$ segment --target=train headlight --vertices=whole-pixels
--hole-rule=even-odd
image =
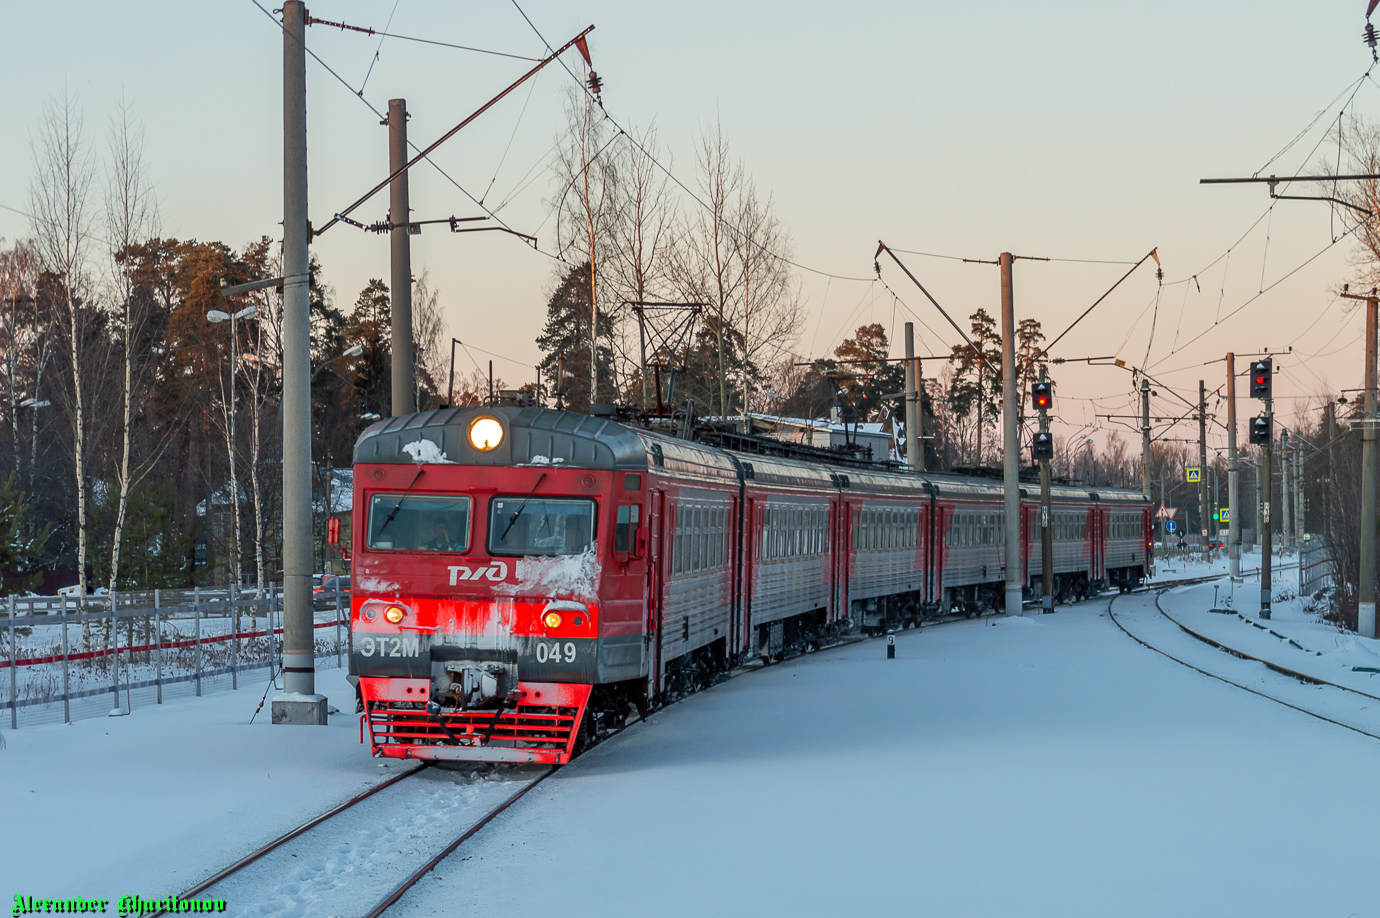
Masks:
[[[469,439],[473,447],[480,451],[489,451],[499,446],[503,439],[504,433],[503,428],[499,421],[492,417],[479,417],[472,422],[469,429]]]
[[[564,619],[558,611],[547,611],[543,617],[543,623],[548,630],[554,630],[560,627]]]
[[[396,624],[400,623],[405,618],[405,609],[399,605],[390,605],[384,612],[384,617],[389,623]]]

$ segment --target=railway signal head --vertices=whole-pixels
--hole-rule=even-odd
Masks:
[[[1031,393],[1033,407],[1040,411],[1048,411],[1052,406],[1052,393],[1053,383],[1046,381],[1037,381],[1032,384]]]
[[[1267,400],[1271,398],[1272,378],[1272,361],[1269,357],[1261,360],[1252,362],[1250,366],[1250,397]]]
[[[1042,460],[1052,460],[1054,456],[1054,447],[1053,436],[1048,431],[1036,432],[1032,440],[1032,458],[1037,461]]]
[[[1268,445],[1271,441],[1272,426],[1270,418],[1265,416],[1251,418],[1249,429],[1249,440],[1251,444]]]

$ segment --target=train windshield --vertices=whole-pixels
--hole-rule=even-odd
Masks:
[[[375,494],[370,499],[367,548],[378,550],[461,552],[468,550],[470,525],[471,499],[466,497],[384,494]]]
[[[496,555],[551,556],[582,554],[590,550],[593,541],[596,509],[593,500],[577,499],[551,499],[521,496],[499,496],[491,501],[488,545],[490,553]]]

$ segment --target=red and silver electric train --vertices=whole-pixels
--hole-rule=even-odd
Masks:
[[[360,436],[354,453],[353,572],[351,671],[358,679],[364,723],[374,755],[417,759],[565,763],[581,743],[620,725],[634,708],[643,712],[724,677],[733,666],[752,658],[773,661],[860,629],[872,632],[913,624],[925,617],[1000,608],[1004,589],[1003,494],[999,481],[948,475],[902,473],[735,452],[591,416],[538,408],[497,407],[438,410],[379,421]],[[1056,593],[1067,600],[1110,586],[1128,589],[1144,579],[1151,545],[1150,507],[1140,492],[1058,486],[1052,491]],[[1022,489],[1022,551],[1030,594],[1039,595],[1041,570],[1037,487]]]

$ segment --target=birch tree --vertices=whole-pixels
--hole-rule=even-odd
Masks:
[[[697,176],[699,196],[704,206],[697,208],[682,229],[675,264],[675,282],[684,299],[706,303],[713,321],[705,324],[714,330],[718,368],[718,405],[720,417],[726,418],[729,412],[726,334],[734,319],[734,311],[741,287],[742,273],[737,263],[737,242],[732,225],[732,208],[744,182],[743,168],[732,161],[727,140],[717,124],[713,129],[702,134],[697,152]]]
[[[84,320],[84,297],[89,293],[88,250],[92,237],[90,203],[95,170],[83,133],[83,121],[72,95],[65,90],[62,96],[51,100],[42,117],[37,137],[32,143],[33,169],[29,198],[33,235],[42,265],[58,281],[58,330],[69,350],[71,377],[70,405],[73,428],[74,473],[77,522],[77,564],[79,604],[85,609],[89,490],[86,478],[87,422],[84,399],[81,348]],[[90,623],[83,626],[84,648],[90,649]]]
[[[591,403],[599,402],[599,333],[607,326],[601,319],[601,311],[610,318],[617,314],[600,297],[601,278],[604,271],[604,254],[607,250],[609,226],[613,219],[617,171],[608,149],[615,139],[600,111],[592,111],[588,94],[572,90],[566,108],[568,128],[560,143],[559,179],[563,188],[554,204],[558,214],[558,225],[561,235],[560,254],[573,265],[587,260],[591,269],[588,273],[591,318],[587,345]]]
[[[656,130],[654,125],[639,135],[637,144],[620,144],[617,160],[616,212],[609,226],[609,252],[604,264],[611,285],[633,302],[643,302],[666,288],[669,272],[669,250],[674,240],[674,204],[669,191],[669,181],[652,160],[659,155]],[[643,404],[647,405],[650,397],[646,369],[640,355],[637,360]],[[620,329],[626,338],[628,322],[621,322]],[[625,340],[623,351],[629,350]]]
[[[793,342],[804,315],[798,288],[784,258],[789,257],[790,243],[788,232],[773,212],[772,197],[760,198],[752,180],[745,178],[739,187],[734,214],[736,259],[740,274],[743,359],[741,377],[743,433],[751,433],[750,416],[752,368],[775,361]]]
[[[122,254],[157,235],[157,206],[146,178],[143,161],[144,142],[142,129],[134,123],[127,105],[122,100],[117,114],[111,121],[108,142],[109,159],[105,200],[105,226],[114,299],[120,312],[118,325],[122,357],[122,396],[120,434],[120,454],[116,471],[117,507],[111,535],[108,589],[114,595],[118,584],[123,536],[127,519],[131,483],[134,477],[142,477],[153,465],[152,460],[139,469],[132,468],[132,447],[133,403],[136,384],[136,343],[139,339],[144,316],[137,303],[131,278],[121,267]]]

